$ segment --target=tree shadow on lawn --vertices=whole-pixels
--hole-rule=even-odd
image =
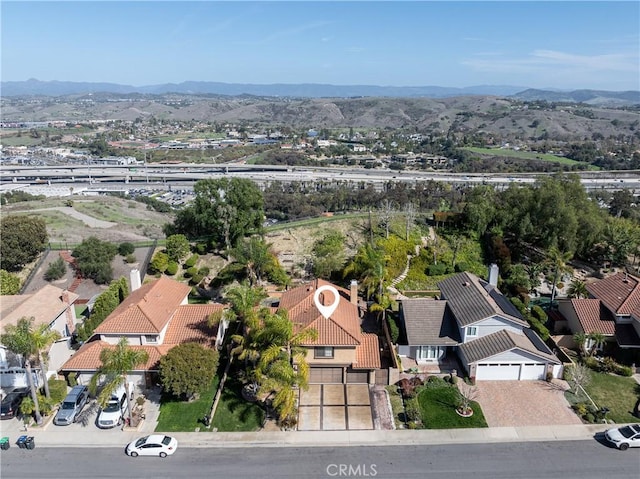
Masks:
[[[242,383],[235,378],[230,377],[226,381],[214,419],[214,425],[221,431],[237,431],[256,430],[261,426],[264,420],[265,412],[260,404],[246,401],[242,396]]]

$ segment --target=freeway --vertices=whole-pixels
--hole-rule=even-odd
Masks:
[[[235,164],[225,165],[182,164],[177,165],[150,164],[135,167],[100,165],[28,166],[4,165],[0,173],[0,182],[26,184],[59,184],[69,186],[77,183],[121,185],[166,184],[177,186],[191,185],[198,180],[206,178],[235,177],[252,179],[260,185],[264,185],[274,182],[303,182],[311,184],[341,183],[354,185],[373,184],[377,189],[381,189],[389,182],[400,182],[410,184],[431,181],[438,181],[458,185],[469,185],[488,184],[497,187],[505,187],[513,183],[528,184],[535,182],[539,175],[531,174],[458,174],[446,172],[420,171],[399,171],[378,169],[322,167],[291,167]],[[581,173],[581,181],[587,190],[598,189],[614,190],[624,188],[632,189],[636,193],[640,192],[640,175],[638,171],[618,172],[604,172],[596,172]]]
[[[308,479],[338,477],[419,478],[455,478],[472,477],[476,479],[627,479],[640,477],[640,454],[634,450],[623,452],[611,448],[595,440],[580,441],[473,444],[418,446],[403,444],[392,446],[346,447],[316,447],[306,448],[284,447],[214,448],[179,447],[175,455],[164,459],[153,457],[130,458],[124,455],[124,443],[122,448],[38,448],[31,450],[12,448],[1,453],[3,479],[72,478],[232,478],[236,479],[277,478]]]

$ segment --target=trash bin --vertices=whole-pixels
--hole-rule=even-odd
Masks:
[[[34,437],[32,436],[27,437],[27,438],[25,442],[25,448],[31,450],[35,448],[35,444]]]
[[[0,438],[0,449],[2,450],[6,450],[10,448],[10,446],[9,437],[4,437]]]
[[[21,436],[20,436],[16,442],[16,443],[19,447],[23,449],[26,448],[26,444],[27,436],[25,435]]]

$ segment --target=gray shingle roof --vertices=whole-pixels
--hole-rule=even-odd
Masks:
[[[456,326],[455,321],[447,307],[447,302],[438,300],[419,298],[421,299],[407,299],[401,301],[401,305],[408,345],[457,345],[460,341],[458,330]]]
[[[551,351],[537,335],[532,330],[525,328],[522,335],[505,330],[501,330],[494,333],[463,344],[459,346],[465,357],[471,363],[484,360],[505,352],[515,349],[519,349],[539,357],[544,360],[559,364],[560,362],[552,353]]]
[[[459,325],[463,327],[477,322],[497,314],[521,325],[527,325],[518,310],[494,287],[470,273],[463,272],[442,280],[438,285],[443,297],[447,302]]]

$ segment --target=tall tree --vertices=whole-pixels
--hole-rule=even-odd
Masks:
[[[345,257],[345,236],[338,231],[331,231],[321,238],[315,241],[312,248],[313,260],[313,271],[315,276],[319,278],[330,279],[333,273],[340,271],[344,267]]]
[[[563,252],[555,246],[552,246],[547,253],[547,258],[548,264],[552,267],[554,272],[553,279],[551,299],[551,304],[554,301],[557,288],[557,284],[560,277],[565,273],[571,271],[571,267],[567,264],[573,256],[573,252]]]
[[[175,234],[168,237],[165,245],[166,253],[169,259],[175,262],[178,262],[188,254],[190,250],[190,246],[189,242],[186,237],[182,234]]]
[[[249,179],[231,178],[201,180],[195,183],[194,188],[195,198],[193,204],[179,211],[173,224],[166,227],[164,232],[168,235],[180,233],[190,238],[210,237],[216,243],[224,246],[228,249],[236,244],[240,238],[256,233],[261,233],[264,216],[264,210],[262,193],[255,183]]]
[[[39,407],[36,388],[33,382],[31,363],[32,359],[35,358],[40,369],[41,375],[46,397],[49,398],[50,396],[46,374],[46,361],[44,358],[49,347],[60,337],[59,333],[50,329],[48,324],[44,324],[37,327],[34,326],[35,318],[22,317],[18,321],[16,325],[9,325],[5,326],[5,333],[0,336],[0,341],[9,351],[22,356],[27,373],[27,377],[31,391],[31,396],[34,403],[35,414],[37,423],[41,425],[42,421]]]
[[[140,349],[135,349],[128,345],[127,338],[122,337],[115,347],[107,347],[102,350],[100,354],[101,365],[91,379],[89,385],[89,389],[95,394],[98,388],[98,384],[101,380],[105,381],[101,391],[98,396],[98,402],[100,406],[104,407],[113,393],[122,385],[128,390],[128,373],[136,368],[144,365],[148,360],[148,353]],[[132,413],[133,391],[131,391],[131,395],[127,404],[129,423],[131,425],[132,417]]]
[[[173,348],[164,356],[160,360],[160,379],[165,390],[178,397],[183,396],[192,398],[203,391],[211,385],[217,371],[219,355],[217,351],[205,347],[197,343],[183,343]]]
[[[383,252],[366,242],[358,251],[352,260],[347,266],[344,271],[345,276],[349,276],[357,278],[362,284],[366,292],[367,299],[375,293],[382,294],[387,278],[386,260]]]
[[[257,236],[253,236],[250,238],[245,238],[238,242],[237,246],[231,250],[231,254],[237,262],[243,265],[247,268],[250,285],[260,284],[264,274],[271,263],[272,254],[270,251],[270,245],[266,243],[263,239]]]
[[[25,216],[9,215],[0,221],[0,268],[12,272],[18,271],[23,268],[26,264],[36,259],[38,255],[45,250],[48,240],[48,236],[45,223],[43,219],[32,216]]]

